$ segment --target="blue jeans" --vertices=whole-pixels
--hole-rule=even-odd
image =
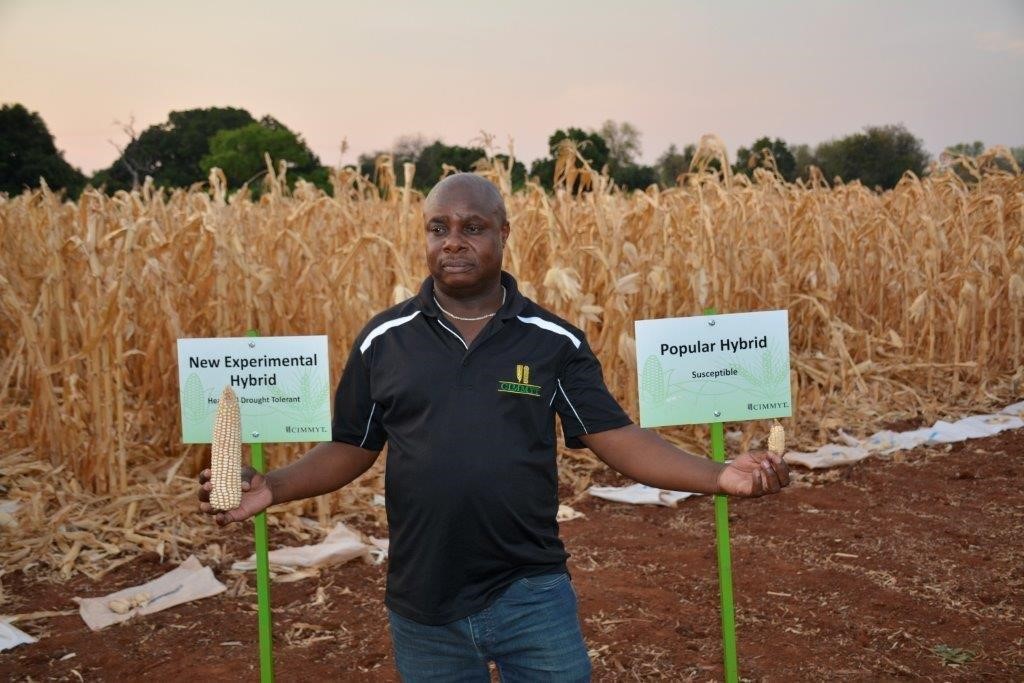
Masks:
[[[489,682],[488,661],[494,661],[504,682],[530,681],[573,682],[590,680],[591,666],[578,620],[576,596],[568,573],[559,573],[519,579],[511,584],[495,602],[479,612],[454,622],[438,626],[425,625],[405,618],[389,610],[389,620],[397,667],[404,681]]]

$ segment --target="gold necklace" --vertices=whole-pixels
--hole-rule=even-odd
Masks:
[[[443,308],[435,295],[432,295],[434,301],[438,308],[445,314],[451,318],[462,321],[479,321],[495,316],[498,311],[476,317],[465,317],[456,315]],[[505,287],[502,285],[502,299],[500,304],[498,310],[504,305],[507,293]]]

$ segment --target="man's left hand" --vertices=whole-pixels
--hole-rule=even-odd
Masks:
[[[718,478],[719,491],[723,494],[746,497],[755,497],[778,492],[790,483],[789,468],[781,456],[765,451],[751,451],[739,456],[722,470]]]

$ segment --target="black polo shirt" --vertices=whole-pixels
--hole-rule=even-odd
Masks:
[[[402,616],[426,624],[444,624],[485,609],[515,579],[563,570],[567,554],[558,536],[555,414],[559,414],[567,446],[581,448],[579,436],[625,426],[631,422],[606,388],[600,366],[580,330],[521,295],[512,276],[501,273],[507,301],[468,347],[450,320],[441,315],[433,301],[433,280],[427,277],[418,295],[375,316],[357,337],[336,392],[332,439],[375,451],[388,444],[385,485],[390,544],[386,604]]]

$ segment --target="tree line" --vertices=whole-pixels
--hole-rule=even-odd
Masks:
[[[132,124],[122,126],[129,140],[118,148],[117,160],[88,177],[65,160],[41,116],[19,104],[0,106],[0,192],[12,195],[39,186],[42,177],[52,189],[62,189],[75,198],[87,184],[111,192],[139,187],[148,176],[157,187],[185,187],[206,181],[211,168],[221,168],[232,188],[248,183],[258,194],[262,174],[266,172],[265,154],[287,167],[290,183],[301,177],[330,193],[329,171],[300,135],[270,115],[257,119],[243,108],[219,107],[170,112],[168,120],[137,133]],[[791,144],[782,139],[763,137],[738,150],[731,172],[752,176],[757,168],[766,168],[790,182],[809,178],[814,167],[827,179],[857,180],[869,187],[889,190],[907,171],[923,176],[932,160],[920,140],[902,125],[875,126],[815,145]],[[669,146],[651,166],[639,163],[641,131],[628,122],[606,121],[600,128],[589,130],[573,127],[557,130],[548,138],[549,155],[533,161],[529,168],[515,160],[512,170],[513,189],[521,188],[531,178],[550,190],[554,184],[559,151],[569,141],[576,155],[626,189],[643,189],[657,183],[665,188],[677,185],[690,170],[698,145]],[[396,170],[406,162],[415,164],[414,188],[427,191],[449,170],[472,171],[482,159],[506,156],[490,154],[487,139],[474,146],[451,145],[416,134],[398,137],[390,149],[359,155],[356,165],[365,176],[374,178],[381,155],[388,155]],[[985,144],[976,141],[949,146],[942,156],[946,162],[959,156],[979,156]],[[1011,150],[1019,166],[1024,166],[1024,146]],[[713,159],[707,167],[721,171],[721,162]],[[1009,170],[1009,162],[1000,158],[997,163]],[[956,169],[968,180],[966,170]]]

